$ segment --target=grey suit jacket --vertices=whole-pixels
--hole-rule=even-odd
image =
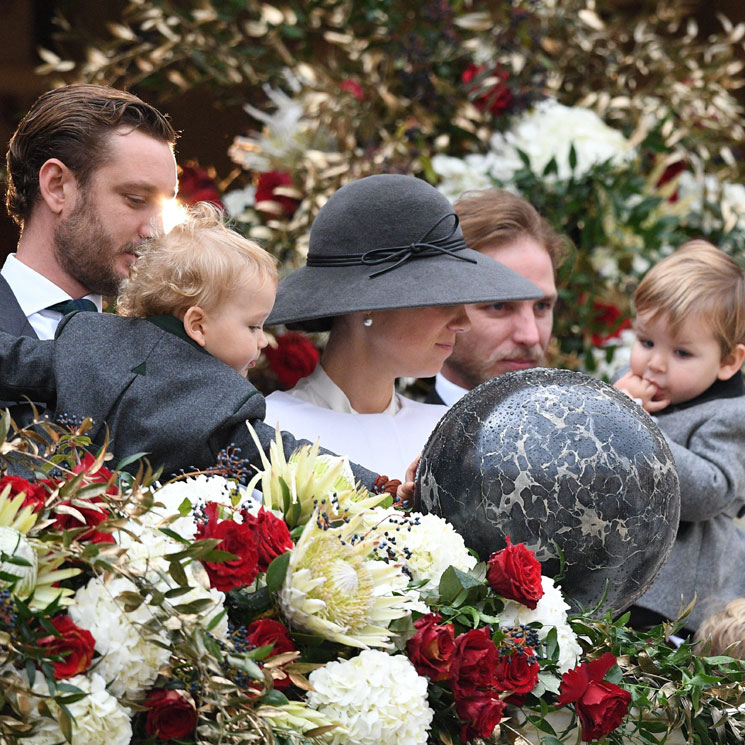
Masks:
[[[665,409],[655,417],[671,448],[680,480],[681,494],[680,524],[671,554],[654,583],[635,603],[669,618],[675,618],[681,606],[681,597],[687,605],[696,597],[696,604],[686,624],[689,629],[696,629],[707,615],[722,609],[729,601],[745,595],[745,533],[732,519],[745,508],[745,390],[741,373],[737,373],[730,381],[718,381],[708,390],[692,401]]]
[[[0,330],[7,333],[18,336],[28,336],[33,338],[37,338],[36,333],[23,312],[16,299],[16,297],[6,279],[0,274]]]
[[[163,466],[165,477],[183,470],[213,466],[222,450],[232,444],[241,449],[241,457],[260,467],[262,461],[246,426],[247,419],[254,426],[265,453],[277,433],[264,423],[265,399],[245,378],[192,343],[144,319],[130,319],[108,314],[77,312],[64,317],[58,328],[55,340],[35,340],[0,333],[0,397],[14,398],[22,393],[46,402],[56,417],[62,414],[92,418],[95,423],[89,434],[95,445],[103,444],[107,425],[110,432],[110,448],[118,460],[145,450],[154,467]],[[377,475],[359,466],[352,466],[356,478],[371,489]],[[284,451],[288,455],[305,442],[282,432]]]

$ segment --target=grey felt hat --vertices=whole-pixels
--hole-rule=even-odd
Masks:
[[[489,257],[467,248],[452,205],[439,191],[419,178],[394,174],[380,174],[351,182],[334,193],[319,212],[311,228],[307,265],[291,273],[280,281],[275,305],[266,325],[286,324],[310,330],[328,330],[332,317],[354,312],[542,298],[543,293],[525,278]]]

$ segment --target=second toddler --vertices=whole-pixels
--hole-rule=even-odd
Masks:
[[[681,496],[680,522],[671,555],[652,585],[636,603],[653,623],[677,617],[681,607],[696,599],[696,604],[686,622],[687,629],[695,631],[702,618],[745,593],[745,532],[732,520],[745,506],[745,387],[740,369],[745,357],[745,274],[733,260],[704,240],[691,241],[649,270],[634,295],[636,335],[629,371],[614,384],[640,403],[655,418],[670,445],[680,480]]]

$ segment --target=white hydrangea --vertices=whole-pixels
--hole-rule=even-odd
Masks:
[[[465,192],[490,188],[495,185],[489,174],[495,165],[493,154],[470,154],[461,159],[442,154],[433,156],[431,163],[434,171],[441,179],[437,187],[442,194],[452,202],[457,201]]]
[[[543,625],[538,631],[539,638],[544,640],[553,626],[557,629],[557,635],[560,651],[558,666],[562,674],[576,666],[581,650],[576,636],[568,623],[567,612],[570,607],[565,601],[559,589],[555,585],[553,579],[543,576],[542,585],[544,593],[534,610],[513,600],[506,600],[504,610],[500,617],[500,625],[507,627],[526,625],[537,622]]]
[[[169,651],[155,644],[146,637],[152,636],[142,625],[151,620],[155,609],[144,603],[133,611],[125,613],[115,598],[122,593],[136,591],[135,585],[125,578],[116,578],[107,584],[94,577],[86,586],[78,590],[68,612],[73,621],[79,626],[90,631],[96,641],[95,648],[102,656],[94,668],[108,683],[110,691],[116,696],[140,697],[155,680],[159,671],[169,660]],[[158,639],[165,644],[168,640],[162,633]]]
[[[615,348],[612,360],[609,363],[606,359],[606,352],[604,347],[594,348],[592,352],[596,365],[593,375],[601,379],[606,379],[612,381],[621,370],[629,367],[630,363],[631,350],[636,337],[635,332],[631,329],[625,329],[614,339],[608,342],[608,346],[612,344]]]
[[[509,182],[517,171],[524,167],[517,150],[528,154],[533,172],[540,174],[552,158],[556,159],[559,180],[567,180],[572,172],[569,162],[570,146],[574,144],[577,160],[575,175],[583,175],[594,165],[610,160],[617,164],[634,154],[634,148],[621,132],[606,125],[598,115],[590,109],[564,106],[551,98],[537,104],[534,109],[522,115],[507,132],[496,132],[490,141],[493,164],[490,174],[503,182]]]
[[[427,680],[417,674],[411,662],[403,655],[391,655],[375,650],[368,650],[349,660],[333,661],[310,674],[309,679],[314,689],[306,696],[309,707],[317,710],[330,720],[338,721],[343,727],[331,731],[325,738],[333,745],[425,745],[433,714],[427,699]]]
[[[157,525],[167,518],[179,515],[180,507],[187,499],[193,509],[212,501],[230,508],[233,504],[233,498],[237,490],[239,494],[238,505],[252,501],[251,494],[235,482],[221,476],[201,474],[197,476],[169,483],[157,490],[154,495],[155,503],[162,503],[162,507],[156,505],[147,513],[140,518],[144,524]],[[166,526],[187,540],[192,540],[196,532],[196,523],[192,510],[184,516],[178,518]]]
[[[81,699],[67,705],[73,721],[72,728],[72,744],[77,745],[128,745],[132,737],[131,716],[129,710],[122,706],[106,689],[106,682],[99,674],[92,673],[87,676],[79,674],[65,682],[72,685],[89,694]],[[40,715],[39,708],[42,698],[31,698],[32,718],[38,725],[32,737],[22,740],[30,745],[58,745],[66,740],[56,720]],[[44,696],[50,695],[45,679],[37,674],[32,691]],[[52,700],[43,699],[54,714],[58,707]]]
[[[408,516],[392,508],[387,509],[377,508],[369,511],[366,524],[374,523],[374,531],[386,538],[386,548],[393,552],[397,560],[410,571],[413,582],[427,581],[420,589],[420,593],[437,592],[442,574],[451,566],[465,572],[469,571],[477,564],[477,560],[467,549],[462,537],[447,520],[437,515],[412,512]]]

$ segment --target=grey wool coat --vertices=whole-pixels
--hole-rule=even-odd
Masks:
[[[664,409],[656,415],[656,420],[670,445],[680,479],[681,493],[680,523],[671,555],[652,585],[635,603],[672,619],[676,618],[683,602],[687,604],[696,597],[696,605],[684,625],[694,631],[708,615],[719,610],[732,599],[745,596],[745,532],[733,520],[745,507],[745,389],[742,375],[738,373],[728,381],[717,381],[706,391],[691,401]]]
[[[23,395],[45,402],[55,417],[63,414],[94,419],[94,425],[89,434],[96,445],[103,444],[107,425],[110,433],[110,449],[118,460],[143,450],[154,467],[163,466],[164,478],[183,469],[204,468],[214,465],[221,450],[233,443],[241,449],[241,457],[260,467],[261,459],[245,422],[251,422],[266,453],[276,436],[275,430],[264,423],[265,399],[246,379],[187,338],[179,320],[168,315],[151,319],[131,319],[109,314],[78,312],[66,316],[59,325],[55,340],[40,340],[0,333],[0,399],[17,400]],[[356,478],[370,489],[378,475],[358,465],[351,466]],[[281,433],[286,455],[307,442],[296,440],[290,433]]]

